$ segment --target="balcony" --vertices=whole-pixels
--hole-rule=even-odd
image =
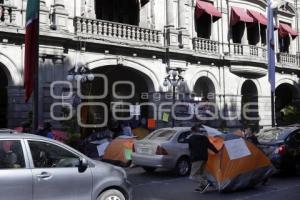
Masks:
[[[207,39],[201,38],[193,38],[193,49],[198,53],[209,55],[219,55],[219,42]]]
[[[262,63],[266,63],[267,61],[267,51],[265,48],[261,47],[254,46],[252,45],[248,45],[233,43],[234,44],[230,44],[230,59],[233,59],[239,61],[245,61]]]
[[[298,55],[294,55],[287,53],[278,53],[277,55],[277,59],[278,63],[280,63],[283,65],[281,66],[295,68],[299,68],[300,62],[300,56]]]
[[[162,38],[161,40],[162,35],[160,31],[156,30],[149,29],[131,25],[102,20],[89,19],[80,17],[76,17],[74,20],[75,26],[75,34],[79,36],[88,37],[98,40],[103,40],[107,39],[109,43],[110,42],[116,42],[125,41],[126,43],[130,41],[132,42],[136,42],[138,47],[142,43],[155,46],[161,46]]]
[[[0,26],[3,25],[7,26],[8,24],[8,26],[12,25],[15,26],[16,24],[16,20],[17,8],[13,6],[8,5],[0,4]]]
[[[230,45],[230,53],[226,55],[226,59],[230,60],[234,63],[238,64],[233,64],[229,67],[231,72],[244,77],[251,78],[257,78],[265,76],[267,73],[266,65],[267,63],[267,50],[264,48],[251,45],[247,45],[234,43]],[[257,63],[255,64],[253,66],[253,63]],[[241,62],[240,64],[237,63]]]

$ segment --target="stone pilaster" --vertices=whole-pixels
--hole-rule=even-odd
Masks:
[[[167,45],[171,47],[178,47],[178,30],[175,29],[174,10],[174,0],[166,0],[166,25],[165,30],[166,28],[166,34],[165,36],[167,40]]]
[[[53,22],[56,27],[57,31],[58,30],[66,31],[67,30],[67,26],[68,14],[66,8],[65,10],[64,0],[54,0],[53,11]]]
[[[186,0],[179,0],[178,7],[178,28],[181,29],[186,29],[186,23],[185,21],[187,12],[186,14]]]
[[[299,1],[295,1],[298,3],[294,6],[296,6],[296,21],[295,19],[297,30],[296,30],[299,34],[300,30],[300,3]],[[298,37],[300,36],[296,37],[297,44],[297,48],[296,51],[299,52],[300,52],[300,37]]]
[[[186,16],[187,12],[186,5],[186,0],[179,0],[178,7],[178,30],[179,30],[178,34],[179,46],[181,48],[189,48],[189,43],[190,43],[189,39],[190,39],[188,31],[186,25]]]
[[[176,47],[177,49],[178,45],[178,30],[177,30],[172,26],[167,26],[165,27],[166,33],[165,37],[166,35],[167,44],[165,44],[171,47]]]
[[[173,27],[175,26],[174,15],[174,3],[173,1],[175,0],[166,0],[166,25],[169,27]]]
[[[95,7],[95,1],[98,1],[96,0],[90,0],[89,4],[90,12],[88,13],[90,13],[89,17],[95,19],[96,18]]]
[[[40,0],[40,28],[43,29],[48,29],[50,24],[49,16],[50,12],[49,14],[49,9],[46,5],[46,1],[44,0]]]
[[[269,96],[260,96],[258,97],[259,109],[259,114],[260,120],[259,122],[260,126],[271,126],[272,117],[271,110],[271,97]]]

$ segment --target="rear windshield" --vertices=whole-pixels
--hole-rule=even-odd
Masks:
[[[278,129],[279,128],[275,129],[269,129],[263,130],[257,135],[258,137],[259,142],[265,143],[272,142],[280,140],[282,140],[284,135],[284,131],[282,129]]]
[[[170,129],[165,129],[163,130],[157,130],[152,133],[148,138],[150,140],[158,140],[167,141],[171,139],[176,132],[176,130]]]

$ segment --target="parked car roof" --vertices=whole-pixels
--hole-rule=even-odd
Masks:
[[[15,133],[16,131],[12,129],[9,129],[4,128],[0,129],[0,134],[5,133]]]
[[[48,138],[37,135],[24,133],[10,132],[3,133],[3,131],[0,135],[0,139],[4,139],[8,138],[13,139],[45,139],[47,140]]]
[[[259,142],[264,143],[273,143],[273,142],[285,140],[286,137],[288,137],[288,135],[294,131],[299,129],[299,127],[274,127],[270,128],[262,129],[257,135]],[[269,132],[270,133],[269,135],[265,134]]]

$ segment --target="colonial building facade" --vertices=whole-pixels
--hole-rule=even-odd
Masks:
[[[240,120],[244,104],[248,102],[257,103],[259,124],[263,126],[271,126],[271,107],[270,88],[267,72],[267,59],[266,14],[267,0],[123,0],[40,0],[40,84],[39,103],[40,121],[50,118],[50,109],[53,102],[61,101],[50,96],[50,86],[53,81],[60,80],[66,81],[66,77],[72,68],[79,63],[83,64],[96,74],[105,74],[108,78],[108,87],[110,91],[116,81],[132,81],[135,86],[135,95],[131,99],[132,103],[154,102],[157,96],[172,90],[172,87],[165,87],[163,83],[171,68],[179,70],[184,80],[184,87],[177,87],[177,91],[186,94],[194,93],[193,101],[206,101],[215,102],[220,113],[226,116],[236,116]],[[32,105],[24,103],[23,79],[26,0],[0,0],[0,123],[0,127],[14,127],[27,118]],[[296,105],[300,92],[299,82],[300,62],[300,39],[297,35],[300,30],[300,1],[294,0],[274,2],[274,11],[276,63],[276,112],[291,103]],[[101,94],[103,83],[97,78],[86,84],[89,95]],[[109,94],[103,99],[94,101],[103,101],[110,104],[118,99]],[[149,118],[149,109],[142,110],[142,114]],[[122,95],[128,89],[120,87],[118,94]],[[226,125],[234,127],[235,121],[229,120]],[[149,99],[140,96],[148,92]]]

